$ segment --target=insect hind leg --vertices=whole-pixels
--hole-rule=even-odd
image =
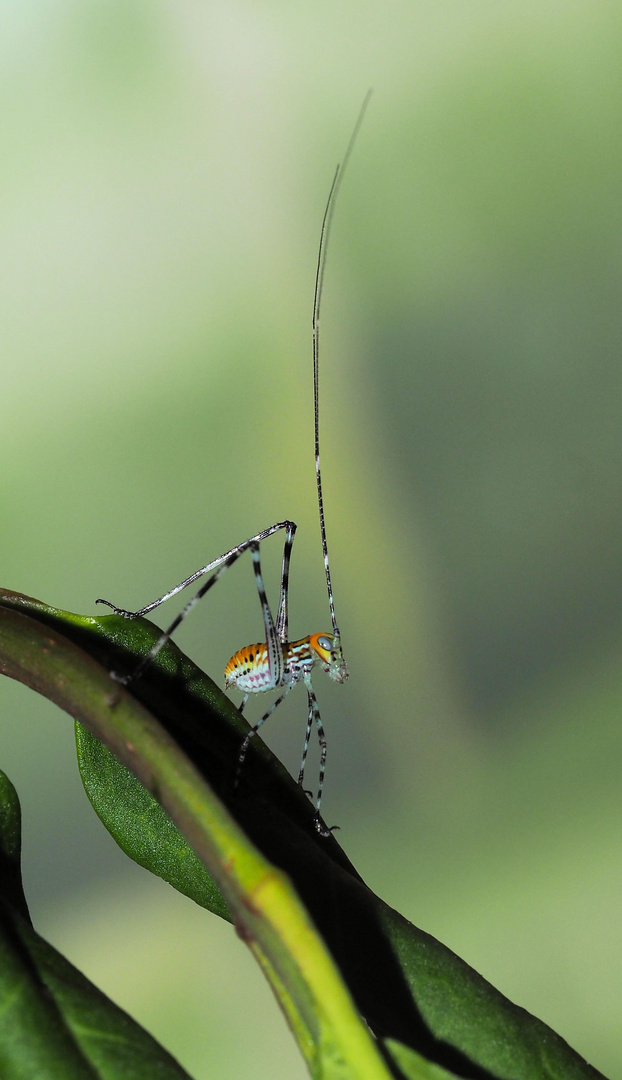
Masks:
[[[106,599],[98,598],[95,603],[104,605],[111,609],[114,614],[129,619],[135,619],[146,615],[199,579],[211,572],[211,575],[157,640],[151,650],[140,662],[135,670],[128,675],[111,674],[115,680],[127,685],[142,674],[145,669],[166,643],[183,620],[229,567],[248,549],[258,548],[260,541],[281,530],[286,529],[286,545],[291,551],[291,540],[296,530],[296,523],[286,520],[276,523],[244,541],[197,571],[189,577],[155,600],[136,611],[131,611],[118,607]],[[273,640],[277,639],[276,631],[273,626]],[[289,560],[289,551],[287,557],[287,565]]]
[[[141,676],[144,671],[170,639],[175,631],[197,604],[228,568],[240,555],[232,556],[208,579],[188,602],[166,629],[162,633],[149,651],[140,661],[134,671],[126,675],[121,676],[117,673],[111,672],[112,677],[126,686]],[[114,609],[116,613],[132,618],[140,617],[141,613],[129,614]]]
[[[284,545],[282,565],[279,604],[276,622],[276,629],[279,640],[283,645],[288,639],[288,599],[289,577],[290,560],[293,542],[297,526],[292,522],[288,522]]]
[[[261,570],[260,557],[260,542],[254,541],[250,544],[255,580],[262,612],[267,653],[270,684],[266,689],[274,689],[284,684],[284,663],[283,648],[277,632],[267,598]]]

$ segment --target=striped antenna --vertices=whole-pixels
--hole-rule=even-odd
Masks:
[[[329,604],[334,637],[337,648],[340,644],[340,634],[336,620],[329,561],[324,512],[320,459],[319,428],[319,343],[320,311],[330,234],[338,193],[372,93],[370,88],[364,99],[343,159],[336,169],[323,216],[318,253],[314,295],[312,326],[313,356],[314,410],[315,466],[321,536]]]

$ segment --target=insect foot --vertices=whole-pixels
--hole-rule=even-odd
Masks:
[[[118,672],[114,671],[110,671],[109,674],[111,679],[116,682],[122,685],[127,686],[131,682],[132,676],[128,674],[122,674]]]
[[[110,608],[114,614],[127,619],[132,619],[136,618],[138,613],[119,608],[110,602],[102,598],[98,598],[94,603],[104,605]]]
[[[319,815],[317,813],[314,818],[314,826],[319,835],[325,838],[330,837],[334,831],[339,830],[340,826],[336,825],[329,827],[326,826]]]

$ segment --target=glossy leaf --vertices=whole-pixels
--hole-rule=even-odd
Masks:
[[[102,822],[125,853],[137,863],[163,879],[202,906],[231,922],[231,917],[221,893],[208,871],[160,805],[130,771],[111,752],[105,745],[77,721],[75,729],[79,769],[88,798]]]
[[[99,991],[63,957],[37,934],[30,923],[19,879],[20,809],[15,790],[5,774],[0,771],[0,1075],[3,1080],[154,1080],[190,1080],[187,1072],[143,1029]]]
[[[11,637],[8,614],[0,609],[0,660],[10,673],[41,688],[107,742],[161,802],[213,874],[241,931],[266,971],[314,1072],[320,1075],[325,1061],[357,1063],[356,1076],[371,1076],[378,1066],[367,1051],[356,1030],[355,1021],[310,923],[306,922],[282,873],[284,869],[327,945],[355,1004],[371,1031],[450,1073],[476,1080],[494,1076],[509,1080],[596,1080],[599,1075],[548,1027],[512,1003],[438,941],[414,927],[367,889],[333,837],[323,839],[313,830],[312,806],[257,738],[242,791],[234,794],[230,780],[238,756],[241,716],[205,677],[172,646],[163,651],[133,689],[167,729],[156,736],[140,703],[75,656],[55,637],[56,661],[47,667],[34,646],[20,662],[24,649]],[[93,621],[48,611],[41,605],[8,600],[74,639],[107,666],[131,668],[159,631],[144,623],[124,623],[111,617]],[[392,1066],[410,1076],[417,1062],[395,1053]],[[214,801],[197,782],[197,769],[224,801]],[[165,731],[172,732],[196,769],[191,768]],[[77,669],[85,683],[74,682]]]
[[[237,824],[166,730],[135,697],[110,679],[109,672],[69,639],[56,631],[59,620],[83,642],[88,641],[98,653],[113,646],[115,665],[129,656],[119,656],[119,637],[124,631],[114,616],[110,639],[102,644],[104,633],[93,621],[50,611],[47,626],[24,612],[43,614],[41,604],[18,601],[13,610],[3,607],[0,619],[0,663],[4,671],[40,689],[104,740],[156,796],[212,872],[235,919],[238,932],[245,940],[270,980],[314,1077],[347,1076],[355,1080],[388,1080],[388,1074],[370,1031],[360,1017],[331,957],[286,875],[266,860]],[[154,668],[148,693],[155,692],[154,701],[166,716],[168,708],[180,713],[170,694],[185,677],[189,714],[180,721],[180,739],[191,744],[198,734],[197,752],[213,770],[219,742],[210,731],[211,753],[204,755],[205,723],[197,724],[196,708],[201,715],[214,692],[207,684],[198,692],[178,651],[170,648]],[[243,816],[257,817],[257,799],[267,811],[266,788],[276,781],[271,769],[261,771],[261,751],[249,763],[249,782],[244,800],[234,799]],[[289,778],[290,795],[319,852],[319,839],[313,824],[313,809]],[[154,631],[141,626],[135,639],[148,649]],[[294,831],[299,848],[304,835],[298,823]],[[239,747],[239,735],[228,731],[228,741]],[[240,723],[239,713],[229,705],[235,727]],[[274,817],[266,833],[276,834]],[[263,829],[270,813],[259,815]],[[227,709],[222,709],[221,721],[228,722]]]

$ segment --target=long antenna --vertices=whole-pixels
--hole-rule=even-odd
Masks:
[[[320,462],[319,427],[319,340],[320,310],[329,240],[337,196],[372,93],[370,88],[364,99],[342,161],[336,168],[325,209],[321,227],[315,283],[312,325],[313,357],[315,462],[319,515],[323,555],[330,611],[336,648],[340,647],[340,634],[336,620],[331,580],[325,523]]]

